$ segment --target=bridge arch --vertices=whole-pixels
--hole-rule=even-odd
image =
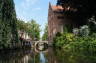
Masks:
[[[44,50],[48,48],[48,41],[34,41],[33,47],[34,45],[35,51],[36,49],[39,50]]]

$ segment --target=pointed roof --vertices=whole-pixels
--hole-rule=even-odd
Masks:
[[[49,1],[49,9],[53,9],[51,7],[51,3]]]

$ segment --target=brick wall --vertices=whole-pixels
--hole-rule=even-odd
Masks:
[[[49,42],[52,42],[53,41],[53,37],[56,35],[57,32],[65,32],[63,31],[63,28],[66,24],[72,27],[72,28],[77,28],[77,27],[80,27],[82,25],[86,24],[86,20],[84,20],[82,17],[79,17],[79,16],[78,17],[75,15],[76,13],[70,13],[70,9],[69,9],[69,12],[63,10],[63,8],[59,6],[56,5],[56,6],[53,6],[51,4],[49,4],[49,10],[48,10],[49,12],[48,12],[48,39],[49,39]],[[69,13],[69,14],[68,13]]]

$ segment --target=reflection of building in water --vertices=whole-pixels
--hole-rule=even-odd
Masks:
[[[15,51],[14,52],[12,51],[12,52],[7,52],[7,54],[4,53],[0,53],[0,63],[29,63],[30,60],[32,62],[34,61],[32,59],[34,59],[31,57],[31,55],[30,55],[30,51]],[[31,60],[30,59],[31,59]]]
[[[28,63],[29,57],[28,55],[24,56],[23,59],[24,63]]]
[[[58,62],[57,61],[52,48],[50,48],[48,52],[48,63],[60,63]]]
[[[14,51],[8,52],[8,50],[6,55],[6,52],[1,53],[0,51],[0,63],[41,63],[39,62],[44,63],[58,63],[52,49],[49,49],[45,51],[40,52],[42,51],[37,52],[33,50],[29,50],[25,51],[27,50]]]

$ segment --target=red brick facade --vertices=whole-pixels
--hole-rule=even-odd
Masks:
[[[48,15],[48,36],[49,42],[52,42],[53,40],[54,35],[55,36],[57,32],[63,32],[64,26],[64,25],[68,24],[66,25],[71,25],[72,27],[73,28],[78,27],[83,24],[84,24],[82,19],[82,21],[81,22],[80,18],[76,18],[75,13],[73,14],[75,15],[67,14],[66,15],[67,11],[72,12],[70,11],[75,12],[78,10],[73,8],[67,7],[65,7],[65,8],[59,5],[56,5],[54,6],[49,3],[49,9],[48,12],[49,10]],[[65,12],[66,12],[66,13],[65,14]]]
[[[49,8],[48,21],[48,38],[51,43],[53,39],[53,38],[57,32],[63,32],[63,27],[62,29],[63,26],[63,22],[62,24],[63,20],[61,19],[57,19],[60,17],[62,17],[62,14],[58,12],[62,11],[63,8],[60,6],[51,6],[51,4],[49,4]]]

